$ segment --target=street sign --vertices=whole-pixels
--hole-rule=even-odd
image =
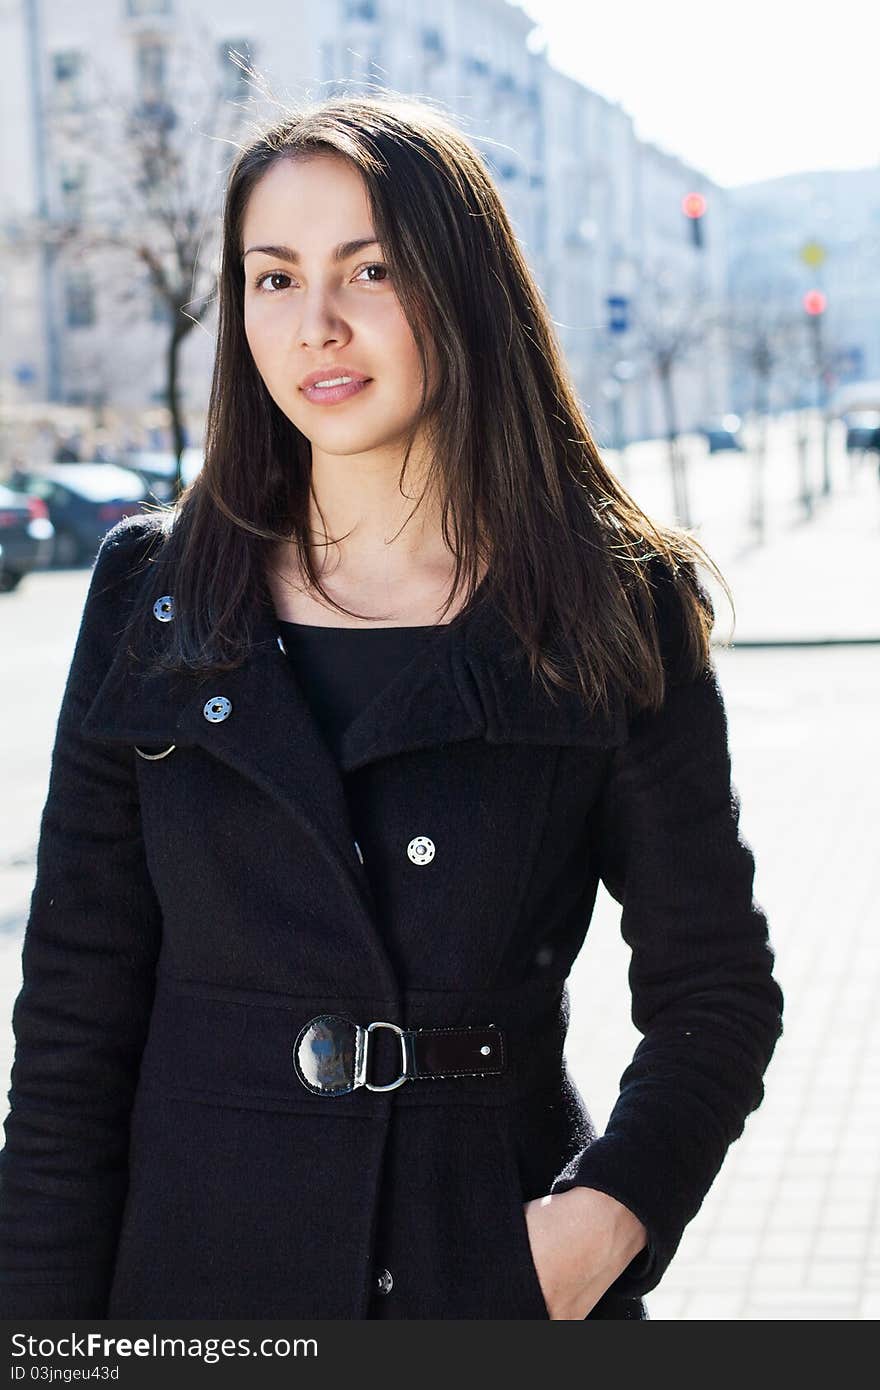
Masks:
[[[613,334],[619,334],[627,331],[629,324],[628,314],[629,298],[624,296],[615,295],[606,297],[606,302],[608,309],[608,331]]]

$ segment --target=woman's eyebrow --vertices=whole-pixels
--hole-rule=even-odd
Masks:
[[[342,262],[368,246],[380,244],[377,239],[370,237],[364,237],[342,242],[335,247],[332,254],[332,259],[336,262]],[[298,264],[300,259],[298,251],[283,245],[257,245],[249,247],[243,254],[242,262],[249,253],[260,252],[288,262],[292,264]]]

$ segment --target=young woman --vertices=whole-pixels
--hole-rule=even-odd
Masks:
[[[657,1285],[747,1116],[760,1102],[783,1003],[730,777],[724,705],[708,649],[713,615],[690,534],[651,522],[605,467],[574,396],[548,314],[484,164],[449,119],[410,99],[345,97],[290,115],[239,153],[228,182],[219,293],[219,335],[202,473],[172,509],[114,526],[98,555],[60,715],[14,1019],[16,1050],[0,1175],[0,1314],[7,1317],[647,1318],[643,1295]],[[631,950],[632,1017],[643,1036],[600,1137],[564,1061],[569,971],[583,944],[600,879],[622,905],[622,932]]]

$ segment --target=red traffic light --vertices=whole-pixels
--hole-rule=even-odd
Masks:
[[[686,217],[693,218],[700,218],[705,214],[707,205],[706,198],[701,194],[697,192],[691,192],[684,196],[681,206]]]
[[[819,290],[810,290],[804,294],[802,303],[806,313],[812,316],[820,315],[824,313],[827,305],[827,300],[825,294]]]

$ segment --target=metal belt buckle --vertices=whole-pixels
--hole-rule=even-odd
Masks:
[[[403,1029],[391,1022],[383,1021],[375,1021],[367,1025],[366,1029],[360,1028],[362,1037],[361,1066],[355,1077],[355,1086],[362,1084],[372,1091],[383,1092],[395,1089],[408,1079],[406,1041]],[[401,1050],[401,1073],[395,1080],[390,1083],[382,1085],[373,1084],[366,1080],[367,1072],[370,1033],[375,1029],[384,1027],[395,1032],[399,1035]]]
[[[306,1088],[316,1094],[330,1097],[348,1094],[360,1086],[378,1092],[394,1090],[409,1078],[407,1063],[405,1030],[388,1021],[374,1021],[365,1027],[343,1015],[317,1015],[307,1022],[300,1031],[293,1049],[294,1068],[299,1079]],[[382,1086],[367,1081],[370,1033],[375,1029],[383,1027],[396,1032],[400,1038],[402,1067],[400,1075],[393,1081]]]

